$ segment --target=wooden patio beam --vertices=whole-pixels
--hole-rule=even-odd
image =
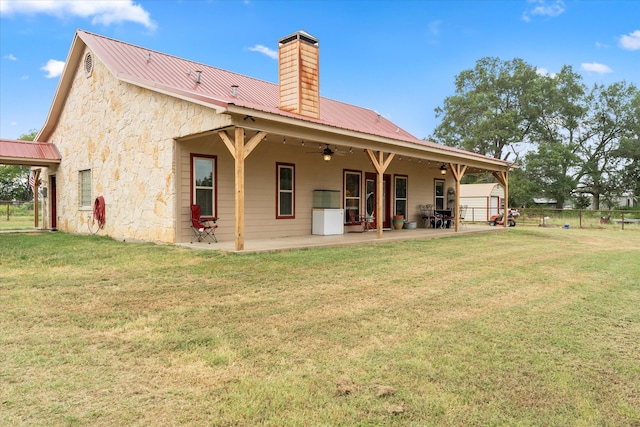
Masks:
[[[455,225],[455,232],[458,232],[460,229],[459,218],[460,220],[460,184],[461,180],[466,172],[467,166],[458,164],[451,163],[449,165],[455,180],[455,207],[454,211]]]
[[[390,164],[395,155],[394,153],[388,153],[386,160],[384,151],[377,151],[377,156],[371,149],[367,149],[366,151],[371,161],[377,172],[376,205],[376,223],[377,237],[382,239],[383,233],[383,220],[380,214],[383,210],[384,173]]]
[[[260,131],[245,143],[245,129],[241,127],[236,127],[235,130],[234,140],[232,140],[227,131],[219,131],[218,134],[233,157],[235,161],[235,247],[236,251],[243,251],[245,239],[245,160],[257,146],[267,135],[265,131]]]
[[[498,171],[492,172],[492,175],[503,185],[505,193],[504,200],[504,204],[505,206],[503,214],[503,227],[508,227],[508,170],[506,171]]]

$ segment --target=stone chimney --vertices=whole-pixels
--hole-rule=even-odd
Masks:
[[[279,109],[315,118],[320,118],[319,71],[319,43],[317,39],[302,30],[279,40]]]

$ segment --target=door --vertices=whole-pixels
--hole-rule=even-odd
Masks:
[[[49,193],[50,215],[50,222],[52,230],[57,230],[57,211],[56,207],[57,203],[56,190],[56,176],[52,175],[49,179]]]
[[[377,190],[377,174],[373,173],[366,173],[365,178],[365,211],[367,218],[371,218],[370,222],[372,222],[371,226],[375,229],[377,214],[376,210]],[[391,228],[391,223],[390,216],[391,208],[390,204],[391,200],[390,195],[390,175],[384,175],[383,180],[383,201],[382,205],[383,209],[382,216],[383,228]]]
[[[494,215],[496,215],[500,213],[499,208],[499,202],[500,198],[496,196],[491,196],[490,201],[490,205],[489,214],[487,220],[491,218]]]

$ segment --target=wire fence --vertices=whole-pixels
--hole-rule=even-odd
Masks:
[[[543,208],[518,209],[515,218],[517,225],[524,226],[558,227],[571,228],[618,228],[624,230],[629,229],[640,230],[640,209],[622,209],[590,210]],[[469,207],[465,216],[465,222],[472,223],[487,223],[491,216],[487,208],[475,208]]]
[[[585,210],[563,209],[520,209],[519,223],[526,226],[560,227],[569,228],[573,227],[584,228],[614,228],[640,230],[640,210],[623,209],[619,210]]]

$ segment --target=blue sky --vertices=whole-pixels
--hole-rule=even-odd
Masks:
[[[609,84],[623,80],[640,86],[640,0],[532,1],[522,0],[374,1],[164,0],[160,1],[0,0],[0,138],[14,139],[44,125],[76,28],[271,82],[277,83],[277,62],[274,55],[280,38],[302,29],[320,40],[320,89],[323,96],[374,110],[420,138],[428,137],[439,122],[433,110],[454,92],[454,79],[462,70],[473,68],[477,60],[489,56],[508,61],[518,57],[539,69],[541,73],[556,73],[565,65],[571,65],[590,87],[594,83]]]

